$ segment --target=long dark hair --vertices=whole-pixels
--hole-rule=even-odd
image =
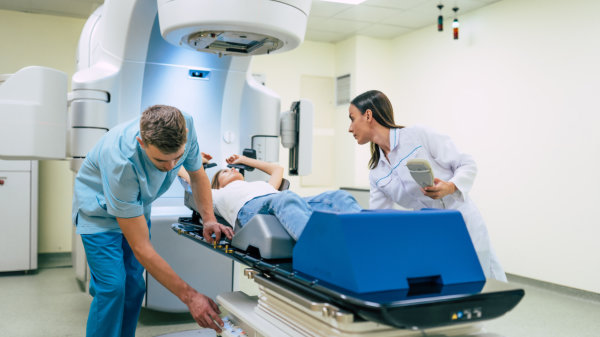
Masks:
[[[377,90],[370,90],[355,97],[351,102],[364,116],[366,110],[370,109],[372,111],[372,115],[376,122],[389,129],[394,128],[402,128],[405,126],[396,125],[394,121],[394,116],[392,104],[385,94]],[[371,157],[369,161],[369,168],[373,169],[377,167],[380,157],[379,146],[371,141]]]

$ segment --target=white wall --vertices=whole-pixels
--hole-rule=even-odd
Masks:
[[[361,93],[370,90],[379,90],[383,92],[387,92],[394,91],[392,76],[390,76],[390,70],[386,65],[393,63],[392,46],[389,40],[375,39],[360,36],[354,38],[357,44],[355,52],[355,70],[353,80],[354,97]],[[354,144],[354,166],[356,169],[354,173],[355,182],[354,186],[369,188],[368,169],[368,162],[371,156],[370,151],[370,145],[365,145],[359,146],[355,141],[351,134],[347,132],[350,122],[348,115],[348,106],[344,106],[344,113],[345,121],[344,126],[346,130],[345,143],[349,142]]]
[[[600,104],[597,98],[600,87],[600,28],[597,17],[600,12],[600,0],[504,0],[488,7],[460,16],[461,36],[458,41],[452,40],[450,31],[438,33],[433,26],[391,40],[391,56],[385,68],[389,73],[392,86],[388,93],[394,105],[397,123],[408,125],[416,123],[428,125],[451,136],[461,149],[474,155],[479,167],[479,174],[472,195],[486,219],[493,243],[507,272],[600,293],[600,222],[594,210],[600,202],[598,180],[594,177],[600,166],[600,133],[596,130],[600,122]],[[379,64],[359,61],[357,68],[381,70]]]
[[[334,167],[337,185],[341,187],[353,187],[359,184],[356,180],[356,172],[357,168],[356,159],[358,151],[357,147],[352,145],[353,138],[347,132],[349,126],[348,109],[348,105],[341,105],[336,107],[336,113],[334,117],[335,125],[335,137],[334,142],[336,167]],[[355,79],[357,71],[357,41],[358,37],[354,37],[335,45],[335,77],[351,74],[351,93],[355,93]]]
[[[30,14],[13,11],[0,10],[0,43],[1,47],[0,60],[0,73],[13,73],[26,66],[35,65],[46,66],[63,71],[68,74],[69,80],[75,69],[75,58],[78,38],[86,20],[46,15]],[[41,161],[39,166],[38,251],[42,253],[71,251],[71,208],[73,175],[69,169],[68,161]]]

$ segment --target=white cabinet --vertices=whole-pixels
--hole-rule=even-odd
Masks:
[[[0,272],[28,270],[37,269],[37,207],[38,165],[37,161],[8,161],[0,160]]]

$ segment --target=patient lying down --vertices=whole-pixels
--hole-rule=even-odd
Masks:
[[[304,198],[289,190],[278,192],[283,176],[283,168],[275,163],[270,163],[238,155],[231,155],[226,161],[230,164],[242,164],[256,168],[270,175],[269,182],[260,181],[246,182],[242,174],[234,168],[219,170],[214,176],[212,181],[213,203],[216,211],[232,225],[238,220],[242,228],[255,214],[270,214],[275,216],[294,240],[298,240],[308,221],[313,211],[328,211],[348,213],[362,211],[356,200],[349,193],[340,190],[324,192],[318,195]]]

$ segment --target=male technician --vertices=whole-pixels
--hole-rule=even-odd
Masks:
[[[201,215],[204,220],[204,237],[211,243],[213,233],[218,241],[222,233],[231,239],[233,230],[217,222],[213,212],[209,180],[203,168],[192,118],[172,106],[156,105],[144,111],[140,118],[114,127],[100,140],[88,154],[79,171],[75,181],[73,207],[73,220],[82,239],[91,273],[90,293],[94,298],[91,304],[87,324],[87,336],[134,336],[143,298],[145,293],[145,282],[142,274],[144,268],[156,279],[188,306],[191,314],[200,326],[212,328],[219,331],[224,322],[218,317],[219,309],[211,299],[197,292],[177,275],[162,257],[158,255],[151,244],[149,234],[151,203],[167,191],[182,165],[189,173],[196,205],[202,205]]]

